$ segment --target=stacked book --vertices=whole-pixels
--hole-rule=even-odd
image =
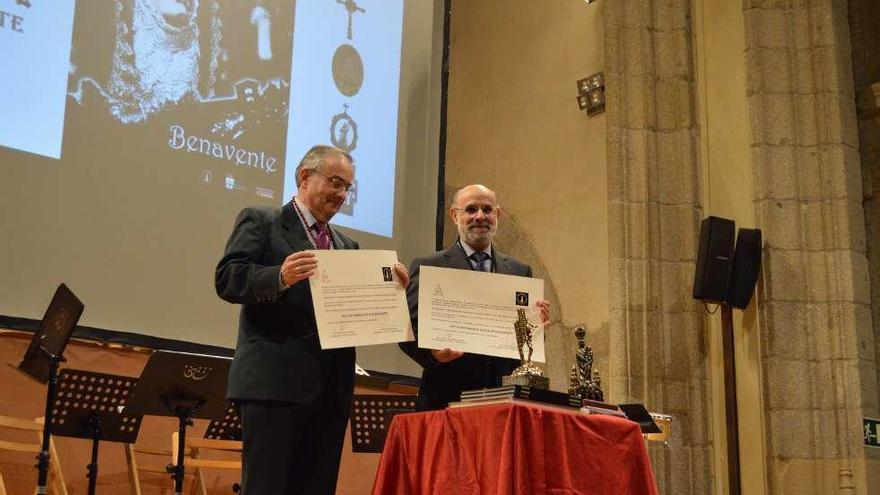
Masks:
[[[577,409],[581,408],[581,400],[568,394],[550,390],[518,385],[509,385],[500,387],[475,390],[463,391],[459,402],[450,403],[449,407],[464,407],[494,403],[515,402],[519,401]]]
[[[649,413],[643,404],[624,404],[618,405],[580,398],[566,393],[520,385],[508,385],[499,387],[465,391],[461,393],[460,402],[453,402],[449,404],[449,408],[456,408],[500,403],[521,402],[575,409],[590,414],[603,414],[621,417],[636,422],[640,427],[643,434],[664,434],[664,430],[668,430],[668,425],[671,420],[671,416]],[[658,426],[656,421],[662,421],[667,427],[663,429]],[[665,442],[668,435],[656,438]]]
[[[590,414],[604,414],[627,418],[627,415],[616,405],[608,403],[586,399],[583,399],[582,404],[582,410]]]

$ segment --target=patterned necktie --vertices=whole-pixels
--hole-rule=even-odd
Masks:
[[[316,221],[311,228],[314,232],[315,244],[317,249],[330,249],[332,241],[328,225],[324,222]]]
[[[487,272],[488,270],[486,261],[489,260],[490,256],[488,253],[481,251],[476,251],[469,256],[470,259],[475,262],[477,272],[478,271]]]

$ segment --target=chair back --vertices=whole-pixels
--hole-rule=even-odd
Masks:
[[[240,454],[242,450],[242,442],[237,440],[227,440],[209,439],[187,436],[185,440],[184,457],[184,468],[195,468],[196,478],[196,483],[202,495],[207,495],[207,479],[204,469],[230,469],[241,470],[242,464],[240,456],[236,459],[221,459],[211,458],[213,452],[216,456],[216,452],[236,452]],[[172,453],[171,461],[175,466],[177,461],[179,438],[179,432],[175,431],[171,435]],[[232,491],[237,491],[235,485]]]
[[[42,450],[43,427],[43,418],[27,419],[0,415],[0,431],[19,431],[32,432],[32,440],[9,440],[0,438],[0,450],[33,454],[37,454]],[[57,451],[53,438],[50,438],[49,445],[50,462],[49,467],[49,476],[47,486],[47,490],[50,495],[67,495],[68,493],[61,468]],[[3,479],[0,477],[0,495],[4,495],[6,491]],[[36,481],[36,471],[33,477]]]

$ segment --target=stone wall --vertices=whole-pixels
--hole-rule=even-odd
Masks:
[[[737,319],[738,362],[748,379],[739,381],[740,425],[749,477],[748,493],[809,494],[880,492],[880,451],[863,448],[861,418],[878,414],[878,338],[874,330],[869,269],[880,274],[880,262],[868,262],[880,240],[874,193],[880,127],[873,64],[878,52],[870,0],[848,0],[858,11],[848,13],[846,0],[744,0],[732,10],[721,0],[623,0],[595,2],[453,1],[452,70],[450,89],[447,197],[455,187],[480,181],[499,191],[505,211],[498,239],[501,248],[535,267],[554,303],[554,322],[547,339],[553,388],[562,389],[575,342],[566,334],[578,322],[595,329],[593,345],[610,401],[642,401],[652,410],[674,415],[672,437],[667,445],[649,445],[661,494],[723,494],[727,490],[721,378],[716,316],[708,317],[691,295],[700,219],[709,214],[729,213],[742,226],[763,229],[763,269],[754,305]],[[572,111],[575,80],[601,70],[606,74],[607,113],[592,119]],[[730,27],[740,51],[733,54],[715,29]],[[853,60],[867,68],[855,71],[861,111],[856,115]],[[725,77],[738,79],[722,88],[701,86]],[[724,118],[734,101],[741,102],[736,118]],[[715,59],[720,53],[738,57],[735,62]]]
[[[863,199],[866,229],[866,251],[871,277],[871,299],[874,343],[875,347],[875,362],[880,364],[880,197],[880,103],[880,29],[880,2],[873,0],[849,0],[849,18],[852,53],[854,88],[856,93],[860,155],[862,171]],[[880,388],[880,366],[877,366],[877,384]],[[880,412],[875,411],[874,417],[880,417]]]
[[[751,121],[751,144],[754,168],[756,222],[764,232],[764,288],[759,301],[764,340],[761,345],[769,492],[778,494],[875,493],[877,489],[862,441],[861,418],[865,409],[877,409],[876,365],[865,242],[861,179],[846,4],[843,0],[745,0],[744,7],[747,60],[747,88]]]
[[[591,117],[578,109],[576,81],[603,69],[602,3],[552,2],[554,8],[532,0],[458,0],[452,2],[446,183],[447,206],[454,190],[467,184],[481,183],[497,191],[502,210],[495,247],[532,267],[535,276],[545,280],[545,294],[553,305],[551,323],[546,334],[547,370],[554,390],[567,390],[569,370],[574,361],[574,326],[586,323],[599,370],[607,376],[608,308],[608,256],[606,212],[605,116]],[[444,244],[448,246],[458,234],[447,219]]]
[[[660,491],[667,494],[711,494],[712,484],[708,370],[701,309],[691,296],[697,240],[701,215],[693,46],[692,4],[689,0],[631,1],[605,2],[607,108],[610,287],[610,389],[617,400],[637,401],[674,416],[675,433],[667,446],[652,446],[651,452]]]

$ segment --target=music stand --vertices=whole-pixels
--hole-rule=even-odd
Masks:
[[[383,449],[387,431],[391,421],[397,414],[415,411],[417,396],[413,395],[368,395],[355,394],[353,400],[350,420],[352,451],[356,453],[381,453]]]
[[[134,414],[178,417],[179,422],[178,455],[173,475],[175,482],[175,495],[181,495],[183,487],[186,426],[192,425],[192,418],[212,419],[222,415],[227,407],[225,398],[227,377],[231,358],[174,351],[158,350],[151,355],[139,380],[135,386],[125,410],[125,414]]]
[[[638,424],[643,434],[658,433],[662,432],[643,404],[633,403],[635,404],[620,404],[619,407],[624,413],[628,419]]]
[[[59,364],[64,361],[63,353],[75,327],[84,309],[84,305],[65,284],[61,283],[57,289],[18,368],[41,383],[48,385],[45,409],[42,444],[38,457],[38,482],[37,493],[46,493],[49,464],[49,444],[52,431],[53,409],[58,384],[57,375]]]
[[[117,375],[98,373],[72,369],[63,369],[58,376],[58,392],[54,403],[52,423],[54,435],[88,439],[92,440],[91,462],[87,466],[89,495],[95,495],[98,469],[98,448],[100,440],[124,443],[135,443],[143,416],[121,412],[131,390],[136,382],[135,378]]]
[[[236,403],[228,402],[226,410],[221,418],[212,419],[205,433],[204,438],[206,439],[242,441],[242,428],[239,408]]]
[[[204,439],[242,441],[242,427],[240,413],[240,409],[237,403],[228,401],[226,410],[221,418],[212,419],[204,435]],[[240,483],[233,483],[233,492],[238,493],[240,490]]]

